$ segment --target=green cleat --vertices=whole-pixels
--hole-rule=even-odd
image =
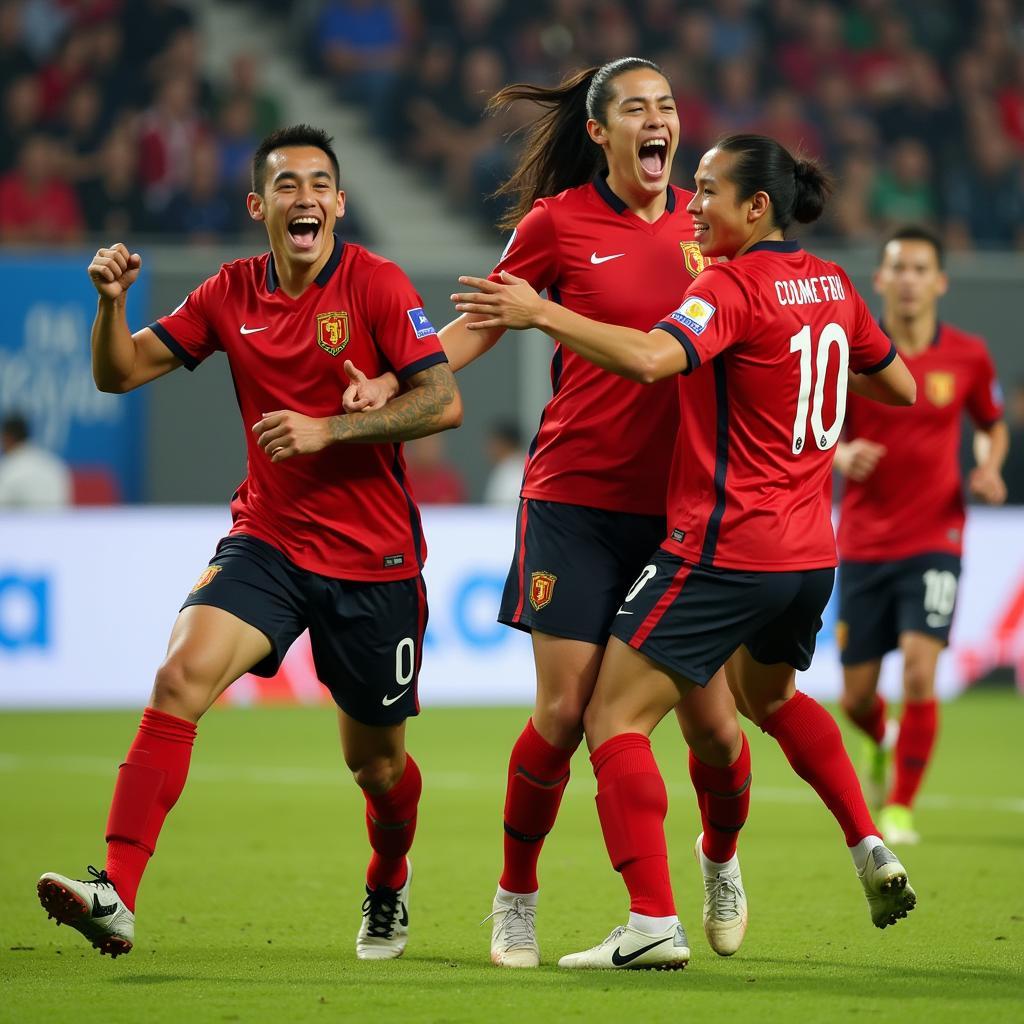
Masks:
[[[885,842],[892,845],[917,845],[920,841],[920,835],[914,828],[911,808],[897,804],[888,804],[882,808],[878,818],[878,824]]]
[[[893,753],[899,729],[898,721],[890,720],[886,724],[885,734],[880,744],[870,739],[865,739],[863,749],[862,784],[865,797],[870,807],[877,810],[883,807],[891,784]]]

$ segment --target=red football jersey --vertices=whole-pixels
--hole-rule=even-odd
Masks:
[[[919,388],[916,406],[906,410],[882,406],[854,395],[849,400],[845,431],[847,440],[862,438],[885,445],[886,451],[870,477],[862,483],[845,480],[838,533],[839,553],[843,560],[890,561],[928,552],[961,553],[965,514],[959,463],[962,418],[965,409],[978,427],[988,428],[1004,415],[994,366],[982,339],[946,325],[939,325],[933,343],[918,355],[902,355]]]
[[[848,369],[862,373],[879,372],[895,358],[895,348],[875,322],[842,269],[803,251],[796,241],[761,242],[732,262],[710,266],[690,287],[680,307],[656,326],[671,333],[687,351],[693,376],[679,382],[681,426],[669,487],[667,550],[705,566],[764,571],[791,571],[835,566],[837,558],[830,516],[833,449],[843,427]]]
[[[685,211],[692,194],[670,185],[665,213],[653,225],[634,215],[600,175],[592,182],[537,201],[518,226],[491,278],[504,271],[525,279],[538,291],[547,289],[549,298],[588,318],[648,331],[665,311],[666,297],[681,295],[705,263],[694,240],[693,217]],[[678,417],[675,383],[666,381],[647,387],[599,368],[556,341],[551,367],[552,392],[527,458],[522,493],[524,497],[637,514],[662,515]]]
[[[233,376],[247,444],[248,472],[232,499],[232,534],[246,534],[273,544],[298,566],[334,578],[370,581],[410,578],[418,573],[426,554],[418,511],[408,486],[400,444],[337,443],[316,454],[297,456],[275,465],[259,447],[250,428],[268,412],[289,409],[315,418],[340,414],[348,380],[342,366],[349,357],[371,377],[391,369],[401,380],[446,359],[412,283],[397,265],[356,245],[335,239],[333,255],[310,287],[295,300],[278,287],[271,253],[229,263],[193,291],[177,310],[149,325],[190,371],[215,350],[225,351]]]

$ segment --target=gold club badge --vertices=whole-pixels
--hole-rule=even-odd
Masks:
[[[347,311],[321,313],[317,315],[317,344],[332,356],[337,356],[347,345],[349,341],[349,319]]]
[[[223,566],[217,565],[209,565],[201,573],[191,591],[192,595],[210,583],[221,570]]]
[[[685,267],[692,277],[696,278],[700,273],[709,263],[705,258],[701,252],[698,243],[693,241],[680,241],[680,246],[682,253]]]
[[[936,407],[943,407],[951,403],[956,395],[955,375],[950,372],[943,372],[935,371],[926,373],[925,378],[925,394],[929,401]]]
[[[539,571],[531,573],[529,594],[532,607],[538,611],[547,606],[552,599],[553,592],[557,577],[549,572]]]

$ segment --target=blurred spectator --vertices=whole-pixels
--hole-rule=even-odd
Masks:
[[[796,21],[802,30],[800,38],[784,44],[778,52],[778,67],[786,81],[801,95],[812,95],[818,81],[826,72],[838,72],[852,78],[855,68],[854,57],[843,41],[843,25],[839,10],[835,4],[826,2],[815,2],[808,7],[802,19]]]
[[[1008,491],[1008,503],[1024,505],[1024,378],[1018,378],[1007,397],[1006,416],[1010,432],[1010,442],[1009,453],[1003,469],[1003,475]]]
[[[89,74],[89,40],[86,33],[70,30],[63,39],[52,59],[45,65],[40,73],[42,116],[45,121],[52,123],[58,120],[62,107],[70,94]]]
[[[460,471],[446,459],[443,435],[435,434],[413,440],[403,445],[408,479],[413,496],[418,504],[460,504],[466,501],[466,486]]]
[[[1,0],[0,5],[0,92],[5,93],[11,82],[17,78],[35,72],[36,63],[25,43],[23,19],[23,5],[21,0]]]
[[[765,104],[762,116],[754,125],[755,130],[778,140],[792,152],[820,158],[823,150],[821,139],[815,126],[805,115],[801,98],[790,89],[778,88],[770,94]]]
[[[950,175],[947,185],[947,232],[951,248],[967,248],[972,245],[982,248],[1024,246],[1024,175],[1007,139],[996,131],[982,131],[975,133],[966,170],[957,169]]]
[[[99,162],[99,151],[106,126],[103,122],[103,99],[100,89],[92,82],[84,82],[68,97],[58,127],[69,160],[67,174],[71,181],[78,182],[94,175]]]
[[[756,67],[752,62],[744,58],[733,58],[722,63],[718,69],[717,86],[711,102],[713,134],[715,138],[736,132],[748,130],[760,117],[762,108],[760,100]]]
[[[237,52],[232,60],[230,77],[224,90],[224,104],[238,98],[244,98],[249,101],[252,111],[252,130],[257,139],[261,139],[284,123],[281,105],[277,97],[261,85],[259,64],[252,54],[247,52]]]
[[[255,128],[255,109],[251,98],[243,94],[238,94],[229,98],[221,109],[217,126],[217,148],[219,152],[219,169],[227,186],[247,187],[250,179],[252,156],[262,136],[257,135]]]
[[[938,208],[932,181],[932,171],[929,153],[923,144],[913,139],[901,139],[890,153],[889,165],[882,169],[876,178],[870,202],[870,210],[875,221],[883,231],[904,223],[932,224],[937,220]]]
[[[223,185],[217,147],[211,140],[198,141],[192,152],[187,184],[183,190],[172,197],[163,215],[162,223],[166,232],[184,236],[187,241],[194,244],[214,244],[233,234],[244,210],[243,199],[244,193],[240,187],[231,188]]]
[[[38,245],[76,242],[81,239],[84,226],[78,199],[73,189],[58,170],[68,165],[63,149],[52,137],[41,133],[29,137],[20,150],[18,167],[0,178],[0,238],[3,242]]]
[[[34,74],[25,74],[14,79],[7,85],[0,114],[0,173],[10,170],[16,165],[21,147],[31,134],[38,131],[41,115],[41,92],[38,79]]]
[[[0,426],[0,508],[37,509],[66,507],[71,501],[71,475],[65,464],[55,455],[31,442],[27,419],[20,414],[13,413],[6,416]]]
[[[174,0],[130,0],[126,3],[121,19],[124,31],[124,52],[134,66],[131,75],[132,81],[144,77],[146,69],[154,58],[163,51],[169,41],[179,29],[192,27],[194,21],[191,11]]]
[[[522,483],[526,454],[522,444],[522,437],[518,426],[512,421],[500,420],[490,426],[486,440],[486,455],[491,468],[484,490],[483,501],[489,505],[514,505],[518,504]]]
[[[135,236],[148,230],[150,225],[137,177],[137,151],[130,133],[122,129],[109,135],[98,155],[96,173],[79,185],[78,193],[87,228],[91,232],[108,239]]]

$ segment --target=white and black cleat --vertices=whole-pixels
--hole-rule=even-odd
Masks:
[[[627,925],[616,928],[604,941],[588,950],[564,956],[558,961],[559,968],[576,969],[633,970],[681,970],[687,966],[690,956],[689,945],[685,931],[680,923],[675,923],[661,934],[653,935],[635,930]]]
[[[411,861],[407,860],[407,878],[402,887],[397,890],[384,886],[366,890],[367,894],[362,907],[363,918],[356,942],[357,958],[361,960],[384,960],[399,958],[406,948],[409,920],[408,907],[412,873]]]
[[[71,879],[59,874],[49,872],[42,875],[37,884],[38,897],[49,918],[56,919],[57,925],[66,924],[78,930],[102,954],[109,954],[112,958],[129,953],[134,945],[134,914],[123,902],[105,871],[98,871],[90,865],[88,870],[92,878],[84,880]]]

